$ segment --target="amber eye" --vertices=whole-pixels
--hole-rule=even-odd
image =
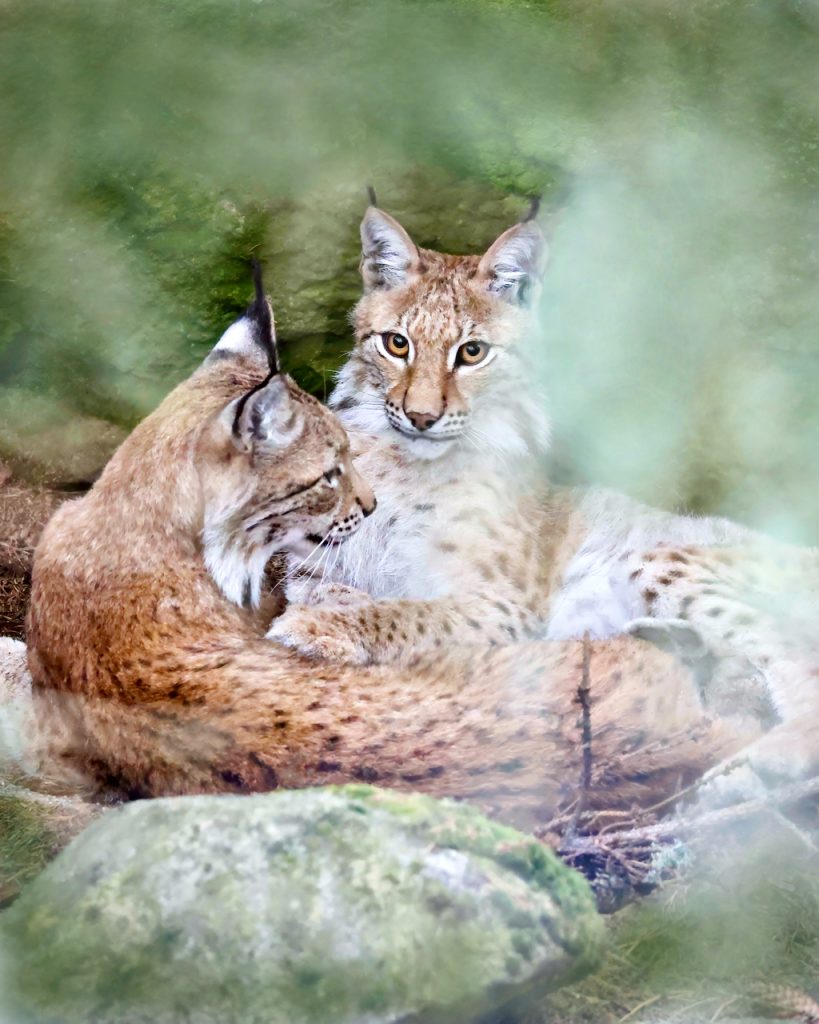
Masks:
[[[461,346],[457,351],[456,360],[457,365],[473,366],[483,362],[489,353],[490,349],[490,345],[484,342],[476,341],[470,341]]]
[[[410,346],[407,338],[400,334],[395,332],[387,332],[382,336],[385,349],[390,354],[399,358],[405,359],[408,357]]]

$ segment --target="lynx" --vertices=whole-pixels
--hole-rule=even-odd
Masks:
[[[358,780],[472,799],[506,820],[525,826],[547,819],[580,781],[580,724],[575,698],[583,654],[578,642],[419,657],[400,666],[349,667],[319,663],[266,640],[271,615],[264,598],[263,566],[275,551],[302,558],[315,546],[335,556],[377,515],[374,497],[352,462],[346,434],[332,414],[278,370],[271,312],[257,281],[257,297],[247,314],[230,327],[200,368],[129,435],[88,495],[64,505],[49,522],[35,552],[27,641],[36,705],[54,776],[69,772],[93,792],[133,797],[199,792],[241,792]],[[674,659],[639,640],[623,638],[590,646],[589,686],[593,702],[594,779],[590,800],[612,807],[659,799],[738,746],[737,733],[707,722],[687,672]],[[676,730],[676,743],[665,742],[668,729]]]
[[[532,384],[536,354],[535,301],[547,258],[542,230],[530,219],[510,228],[481,256],[451,256],[418,247],[397,220],[371,205],[361,226],[363,295],[354,312],[355,345],[329,401],[350,434],[356,464],[377,489],[380,506],[317,582],[309,559],[289,585],[291,607],[273,625],[268,636],[300,652],[363,665],[401,659],[403,650],[590,636],[599,639],[629,632],[659,638],[716,662],[722,705],[757,706],[760,686],[777,726],[746,752],[755,768],[799,775],[819,760],[819,553],[773,544],[731,521],[658,512],[606,491],[576,491],[549,486],[541,468],[550,440],[545,398]],[[784,612],[789,598],[796,611]]]

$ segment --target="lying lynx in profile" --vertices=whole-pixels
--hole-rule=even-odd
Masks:
[[[275,550],[301,557],[316,544],[326,547],[358,535],[375,506],[372,493],[352,465],[346,436],[333,415],[277,370],[270,309],[260,291],[247,316],[230,328],[202,366],[130,435],[88,495],[61,508],[48,525],[35,553],[28,632],[29,658],[39,715],[55,757],[104,789],[132,796],[212,791],[247,791],[357,780],[473,799],[522,826],[547,819],[580,779],[580,725],[574,700],[580,676],[581,645],[574,642],[421,659],[402,667],[348,668],[317,663],[265,640],[268,619],[260,608],[264,563]],[[654,801],[738,746],[737,735],[704,721],[690,677],[671,657],[636,639],[591,645],[595,788],[589,799],[611,806]]]
[[[417,247],[401,224],[371,206],[362,224],[364,294],[355,310],[356,343],[330,401],[350,433],[358,467],[378,488],[379,509],[342,551],[320,588],[306,578],[290,584],[293,606],[273,625],[270,636],[293,649],[358,664],[391,661],[407,648],[502,644],[533,638],[607,637],[626,632],[679,635],[718,662],[723,685],[730,679],[728,702],[752,710],[761,682],[781,723],[748,752],[757,768],[798,774],[819,762],[819,555],[769,543],[734,523],[652,511],[608,491],[574,492],[548,485],[541,468],[549,437],[545,398],[532,386],[535,331],[532,309],[545,263],[544,239],[535,222],[523,222],[504,233],[483,256],[452,256]]]

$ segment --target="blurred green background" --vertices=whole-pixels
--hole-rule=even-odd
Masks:
[[[358,227],[367,182],[423,245],[479,252],[542,191],[553,255],[543,301],[542,347],[556,432],[556,472],[561,479],[604,483],[658,504],[721,512],[795,540],[819,542],[819,341],[818,337],[819,7],[815,2],[700,0],[356,0],[0,0],[0,456],[31,478],[62,482],[88,474],[117,438],[193,367],[248,297],[248,257],[258,252],[266,261],[286,363],[301,382],[323,397],[348,342],[347,312],[357,296]]]

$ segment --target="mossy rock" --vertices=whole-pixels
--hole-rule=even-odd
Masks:
[[[12,788],[0,783],[0,906],[10,902],[23,886],[40,872],[53,857],[54,849],[54,835],[48,824],[47,816],[44,810]]]
[[[449,1021],[464,1024],[523,992],[544,993],[582,974],[597,962],[603,930],[586,883],[535,840],[487,820],[470,806],[357,786],[270,794],[246,798],[190,797],[136,803],[108,813],[66,849],[23,894],[0,921],[6,1009],[22,1019],[126,1024],[217,1021],[221,1024],[377,1024],[402,1021]]]

